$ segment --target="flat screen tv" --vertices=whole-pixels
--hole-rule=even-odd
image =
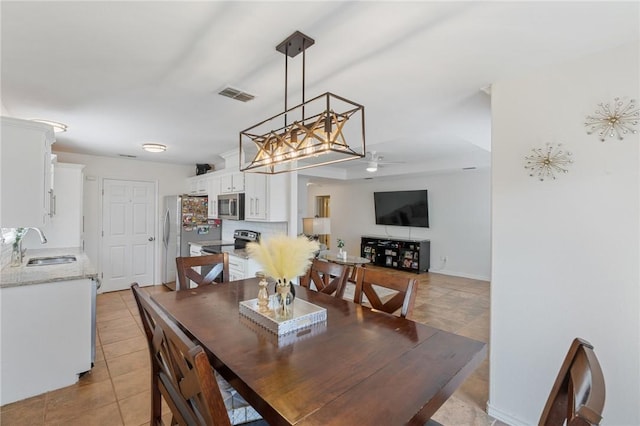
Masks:
[[[374,201],[376,224],[381,225],[407,226],[428,228],[429,224],[428,205],[427,190],[412,190],[408,191],[374,192]]]

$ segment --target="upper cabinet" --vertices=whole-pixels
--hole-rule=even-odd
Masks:
[[[199,195],[203,196],[208,194],[208,184],[209,180],[207,175],[198,175],[187,179],[189,180],[187,181],[188,185],[188,195]]]
[[[262,221],[282,222],[287,220],[288,199],[289,189],[287,181],[287,176],[280,174],[269,176],[257,173],[245,173],[245,220]]]
[[[221,194],[244,192],[245,190],[245,174],[242,172],[232,172],[234,173],[226,174],[221,176]]]
[[[55,192],[52,202],[52,215],[49,219],[47,224],[41,228],[48,240],[46,248],[83,247],[83,197],[84,165],[76,164],[56,163],[54,168]],[[24,248],[41,248],[39,239],[34,234],[27,237],[23,244]]]
[[[39,227],[45,224],[50,214],[51,202],[51,145],[54,141],[53,127],[45,124],[24,120],[2,117],[1,122],[0,153],[0,225],[5,228],[28,227]]]

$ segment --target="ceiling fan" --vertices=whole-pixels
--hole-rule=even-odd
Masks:
[[[401,164],[405,162],[401,161],[383,161],[384,157],[375,151],[368,151],[362,160],[367,162],[366,172],[376,172],[379,166],[394,164]]]

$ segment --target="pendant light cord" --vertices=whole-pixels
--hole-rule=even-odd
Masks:
[[[285,110],[284,119],[284,127],[286,128],[288,123],[287,122],[287,113],[286,113],[288,106],[287,100],[288,94],[288,57],[288,53],[289,45],[288,42],[285,48],[285,84],[284,105],[284,112]]]
[[[302,55],[303,53],[302,62],[302,122],[304,122],[305,116],[305,104],[304,106],[306,95],[305,97],[306,75],[306,48],[305,44],[306,40],[302,39]],[[284,106],[284,128],[288,125],[287,115],[286,111],[288,110],[288,70],[289,44],[287,44],[285,48],[285,83]]]
[[[302,66],[302,121],[304,124],[305,114],[305,105],[304,107],[305,99],[305,87],[306,65],[306,52],[305,39],[303,39],[302,42],[303,63]]]

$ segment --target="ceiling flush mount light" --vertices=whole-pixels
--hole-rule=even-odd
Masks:
[[[240,132],[240,171],[275,174],[335,163],[365,157],[364,107],[347,99],[328,92],[305,102],[305,50],[314,44],[314,40],[297,31],[275,47],[285,55],[285,91],[284,112],[263,121]],[[288,110],[287,101],[288,59],[296,56],[302,52],[302,103]],[[249,160],[246,164],[243,159]]]
[[[640,109],[638,109],[635,100],[631,100],[626,103],[617,97],[610,103],[598,103],[599,109],[596,110],[594,115],[587,116],[585,124],[587,128],[587,134],[597,133],[601,142],[605,142],[606,137],[617,137],[618,140],[622,140],[629,133],[633,134],[637,133],[636,127],[640,118]]]
[[[47,124],[53,127],[55,133],[67,132],[68,126],[65,124],[49,120],[39,119],[32,119],[31,121]]]
[[[142,145],[143,149],[148,152],[157,153],[166,151],[167,147],[165,145],[154,143],[146,143]]]
[[[369,172],[376,172],[378,168],[378,165],[376,161],[370,161],[367,166],[366,171]]]

